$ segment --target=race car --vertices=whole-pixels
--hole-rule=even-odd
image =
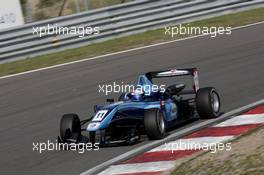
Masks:
[[[198,72],[196,68],[190,68],[186,69],[174,69],[161,71],[149,72],[139,76],[135,87],[137,87],[134,91],[121,94],[117,102],[112,99],[107,99],[108,104],[102,105],[95,105],[94,110],[95,114],[90,118],[82,121],[81,122],[77,114],[67,114],[63,115],[60,124],[60,132],[59,141],[65,143],[80,143],[84,142],[97,143],[100,145],[123,144],[132,144],[140,141],[143,134],[148,136],[148,138],[152,140],[161,139],[166,136],[166,131],[179,124],[195,118],[208,119],[215,118],[220,115],[220,98],[215,88],[209,87],[199,88]],[[176,83],[168,86],[163,90],[152,88],[154,85],[153,80],[158,78],[171,77],[178,77],[181,76],[188,76],[192,77],[192,89],[186,89],[186,85],[175,81]],[[86,127],[83,126],[87,123]]]

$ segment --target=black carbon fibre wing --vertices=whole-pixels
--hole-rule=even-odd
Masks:
[[[197,68],[186,68],[182,69],[172,69],[160,71],[157,71],[149,72],[145,74],[148,79],[152,82],[152,79],[155,78],[173,77],[182,76],[192,76],[193,80],[193,88],[196,93],[199,88],[199,84],[198,73]]]

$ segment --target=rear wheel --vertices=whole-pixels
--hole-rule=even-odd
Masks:
[[[159,109],[148,109],[150,110],[146,110],[144,116],[144,122],[146,134],[148,135],[149,139],[153,140],[160,139],[164,138],[165,134],[165,123],[164,119],[163,114]]]
[[[60,123],[60,136],[62,141],[65,142],[77,142],[80,137],[81,133],[81,129],[80,120],[77,114],[66,114],[64,115],[63,115],[61,120]]]
[[[200,118],[206,119],[215,118],[219,116],[220,114],[220,99],[219,95],[216,90],[212,87],[207,87],[205,88],[201,88],[197,91],[195,102],[196,100],[196,108]]]

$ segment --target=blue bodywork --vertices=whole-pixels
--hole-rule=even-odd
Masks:
[[[171,98],[165,99],[162,98],[161,92],[153,92],[152,89],[153,83],[144,75],[139,75],[137,82],[136,87],[143,87],[145,93],[144,95],[144,99],[140,100],[131,100],[131,99],[120,101],[103,106],[96,106],[96,114],[88,125],[86,130],[90,132],[91,131],[96,131],[106,129],[111,123],[119,113],[125,113],[127,116],[136,118],[140,120],[144,120],[144,111],[147,109],[160,109],[163,113],[166,128],[170,127],[170,122],[175,121],[177,118],[178,109],[174,101]]]

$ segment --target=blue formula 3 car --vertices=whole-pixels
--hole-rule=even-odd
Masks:
[[[161,71],[149,72],[138,77],[136,88],[133,92],[122,93],[116,103],[112,98],[107,100],[108,104],[104,105],[95,105],[94,109],[95,113],[91,118],[81,121],[80,120],[77,114],[64,114],[60,123],[60,132],[59,141],[65,143],[81,143],[86,142],[97,143],[101,145],[118,144],[130,144],[135,143],[141,140],[141,135],[145,134],[152,140],[164,138],[167,130],[183,122],[196,118],[209,119],[218,117],[220,113],[220,98],[215,88],[211,87],[199,88],[198,72],[196,68],[190,68],[186,69],[176,69]],[[161,89],[153,88],[153,78],[176,77],[179,76],[192,76],[193,87],[191,90],[185,89],[186,84],[176,83],[168,86],[162,90]]]

